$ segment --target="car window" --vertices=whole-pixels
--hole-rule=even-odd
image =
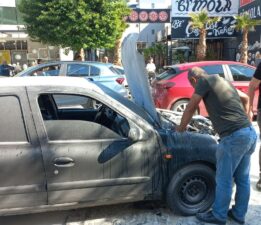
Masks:
[[[28,75],[32,76],[59,76],[60,72],[61,65],[59,64],[55,64],[57,65],[50,65],[39,68],[33,71]]]
[[[206,66],[202,66],[201,68],[205,70],[209,75],[217,74],[222,77],[224,77],[224,71],[222,65],[210,65]]]
[[[6,129],[1,129],[0,140],[0,142],[28,142],[25,126],[20,103],[19,99],[15,96],[1,96],[0,99],[0,126],[3,128],[5,127]]]
[[[115,73],[118,73],[120,75],[125,75],[124,69],[117,67],[110,67],[110,69],[116,71]]]
[[[129,133],[130,127],[127,119],[108,106],[92,98],[79,95],[55,94],[41,94],[38,99],[39,108],[41,112],[42,118],[46,127],[46,130],[49,140],[87,140],[113,138],[127,138]]]
[[[167,80],[178,75],[180,72],[177,68],[167,68],[166,71],[165,71],[156,77],[157,80]]]
[[[90,76],[96,76],[100,75],[100,69],[94,66],[90,66]]]
[[[234,80],[235,81],[250,81],[254,73],[254,69],[251,68],[246,66],[238,65],[228,65],[229,67]]]
[[[112,76],[117,75],[118,75],[118,73],[114,68],[107,66],[102,66],[104,65],[100,66],[100,75]]]
[[[77,77],[88,76],[89,74],[90,69],[89,65],[79,64],[68,64],[67,69],[67,75],[70,76]]]

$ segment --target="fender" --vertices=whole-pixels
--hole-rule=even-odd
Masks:
[[[200,161],[213,166],[215,169],[216,159],[215,154],[216,154],[218,143],[214,137],[210,135],[202,134],[191,132],[185,132],[181,133],[168,130],[165,140],[169,155],[170,153],[172,156],[171,160],[168,161],[168,169],[169,175],[171,175],[184,165],[188,165],[189,163],[198,162]]]

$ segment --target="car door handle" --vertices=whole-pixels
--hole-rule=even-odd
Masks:
[[[71,167],[75,165],[75,163],[73,159],[68,157],[57,157],[59,158],[55,158],[54,161],[54,166],[59,167]]]

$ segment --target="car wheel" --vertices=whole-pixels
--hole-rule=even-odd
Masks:
[[[169,184],[167,191],[167,202],[170,208],[173,212],[188,216],[196,214],[196,213],[205,211],[210,208],[214,200],[215,192],[215,174],[214,170],[207,166],[202,164],[193,164],[185,167],[179,170],[172,178]]]
[[[177,111],[175,112],[183,113],[185,111],[186,107],[188,104],[189,100],[180,100],[176,102],[171,108],[172,111]],[[194,114],[194,115],[198,115],[199,114],[198,112],[200,111],[196,110]]]

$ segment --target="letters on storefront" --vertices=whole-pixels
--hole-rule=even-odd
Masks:
[[[232,16],[237,14],[238,12],[239,5],[239,1],[231,0],[172,0],[172,17],[186,17],[190,16],[188,14],[192,12],[199,12],[203,10],[209,11],[208,12],[211,17],[212,16]]]
[[[257,0],[249,2],[249,4],[245,5],[239,9],[239,13],[241,14],[245,12],[248,12],[251,18],[256,19],[260,19],[261,17],[261,0]]]
[[[223,17],[219,22],[212,24],[206,24],[207,36],[209,38],[220,38],[233,37],[237,34],[236,33],[234,26],[236,22],[236,20],[232,17]],[[185,38],[199,38],[199,30],[197,29],[193,29],[190,22],[190,18],[184,17],[180,17],[178,18],[172,18],[172,39]]]

